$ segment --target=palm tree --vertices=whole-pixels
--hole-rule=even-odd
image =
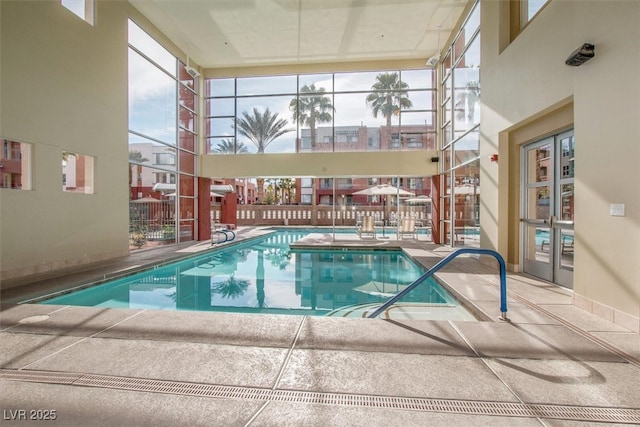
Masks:
[[[330,123],[332,120],[332,112],[336,110],[331,103],[331,98],[324,95],[326,88],[316,88],[314,84],[309,85],[305,85],[300,89],[299,96],[291,100],[289,107],[293,114],[293,121],[303,126],[307,125],[310,129],[311,145],[312,152],[315,148],[316,142],[316,125],[319,123]]]
[[[278,191],[280,189],[279,182],[278,178],[270,178],[266,180],[267,182],[267,195],[265,195],[265,203],[270,204],[277,204],[279,200],[279,196]]]
[[[296,123],[309,126],[311,142],[311,151],[315,150],[317,139],[316,126],[320,123],[330,123],[332,120],[332,113],[335,109],[331,102],[331,98],[324,95],[325,91],[324,87],[316,88],[314,84],[309,85],[305,85],[300,89],[299,96],[291,101],[289,107],[293,114],[293,118]],[[315,211],[316,207],[316,181],[314,177],[312,180],[312,224],[315,225],[316,219]]]
[[[278,118],[278,114],[273,114],[267,107],[262,114],[258,109],[253,107],[253,116],[246,111],[242,113],[242,118],[238,118],[236,122],[238,133],[248,138],[252,143],[256,145],[258,149],[258,153],[264,153],[267,146],[277,138],[293,130],[285,128],[289,122],[285,119]]]
[[[213,151],[214,152],[224,154],[247,153],[248,149],[243,142],[237,142],[237,148],[233,140],[229,139],[223,139],[217,146]]]
[[[382,73],[377,75],[376,81],[372,86],[372,91],[366,98],[366,102],[372,109],[374,118],[377,118],[379,113],[386,118],[387,135],[389,139],[391,135],[391,120],[392,116],[398,116],[401,110],[410,109],[414,106],[408,96],[408,91],[409,87],[407,83],[400,81],[399,75],[396,71],[395,73]]]
[[[246,111],[242,113],[242,118],[238,118],[236,122],[237,131],[249,139],[258,149],[258,153],[264,153],[266,147],[277,138],[293,129],[285,129],[288,123],[286,119],[278,118],[278,114],[274,114],[267,108],[262,114],[254,107],[252,116]],[[264,179],[256,178],[257,188],[257,197],[260,202],[263,202],[264,184]]]
[[[292,199],[292,190],[295,190],[296,186],[296,184],[295,179],[289,178],[284,178],[280,179],[280,185],[282,193],[283,198],[284,198],[284,194],[286,191],[287,199],[287,204],[290,204]]]
[[[469,81],[466,85],[464,90],[460,92],[457,96],[455,107],[457,111],[456,118],[463,120],[465,119],[471,122],[474,120],[475,108],[480,98],[480,88],[478,82],[474,81]],[[466,113],[466,119],[465,116],[465,111]]]

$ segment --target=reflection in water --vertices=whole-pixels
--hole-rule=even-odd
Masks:
[[[421,275],[422,269],[399,252],[389,251],[316,250],[304,251],[290,249],[290,244],[309,233],[287,230],[277,232],[263,239],[223,248],[214,252],[157,268],[98,286],[50,300],[45,303],[113,307],[148,308],[211,311],[288,312],[301,309],[305,314],[320,315],[344,306],[384,301],[399,292]],[[453,298],[436,284],[420,286],[407,295],[404,301],[440,304],[453,302]]]
[[[228,279],[221,282],[216,283],[212,283],[211,292],[220,294],[224,298],[228,298],[235,299],[243,295],[246,291],[250,285],[250,281],[245,279],[236,279],[235,274],[231,274],[231,275]]]

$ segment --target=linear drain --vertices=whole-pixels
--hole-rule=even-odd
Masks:
[[[103,388],[204,397],[236,399],[266,400],[280,402],[285,402],[363,407],[477,415],[541,418],[597,422],[640,423],[640,409],[607,407],[589,407],[565,405],[547,405],[506,402],[476,401],[364,395],[283,390],[218,385],[90,374],[0,369],[0,378],[7,380]]]

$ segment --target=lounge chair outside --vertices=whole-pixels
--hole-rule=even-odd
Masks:
[[[406,218],[402,219],[398,228],[398,238],[403,240],[405,236],[409,236],[415,239],[417,238],[417,233],[416,226],[414,218]]]
[[[362,222],[360,226],[357,231],[360,238],[362,239],[367,236],[371,237],[375,239],[376,237],[375,223],[374,222],[375,220],[373,216],[362,216]]]

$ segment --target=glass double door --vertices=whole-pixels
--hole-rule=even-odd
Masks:
[[[521,216],[523,272],[566,287],[573,288],[574,233],[574,191],[575,143],[573,130],[571,130],[522,147],[522,190]]]

